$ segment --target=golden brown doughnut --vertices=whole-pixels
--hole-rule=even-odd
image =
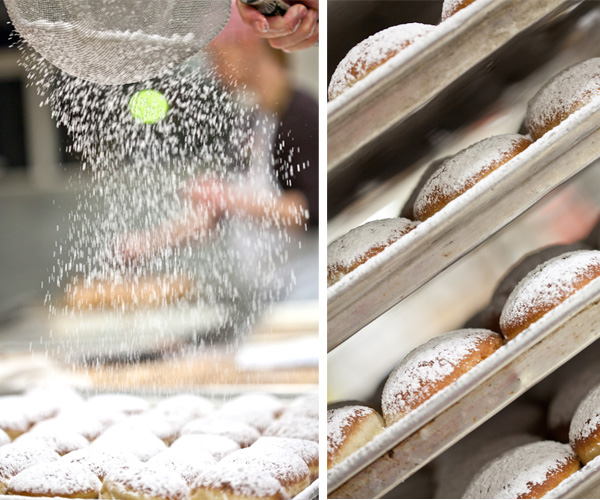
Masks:
[[[250,447],[254,449],[266,449],[270,448],[283,449],[291,452],[297,455],[305,462],[309,469],[311,482],[319,476],[319,448],[317,442],[303,439],[286,438],[267,436],[262,436]]]
[[[508,498],[512,499],[531,498],[540,498],[553,489],[565,479],[581,468],[581,464],[569,445],[551,441],[542,441],[524,445],[509,451],[489,462],[476,474],[467,488],[463,498],[475,498],[479,499],[494,498]]]
[[[532,138],[536,140],[563,121],[570,115],[600,95],[600,58],[593,58],[583,62],[570,66],[553,77],[542,87],[528,103],[525,125]]]
[[[191,281],[182,277],[164,276],[155,276],[142,278],[136,277],[120,283],[96,280],[85,280],[82,284],[76,281],[68,285],[66,289],[65,300],[68,306],[78,310],[99,309],[105,308],[131,310],[143,307],[152,307],[161,306],[192,298],[193,288]]]
[[[96,475],[87,468],[79,464],[73,463],[65,463],[61,461],[55,461],[35,465],[24,470],[10,480],[7,486],[7,494],[31,497],[54,497],[83,499],[98,498],[101,486],[101,482]]]
[[[442,21],[446,20],[457,12],[461,10],[469,5],[476,0],[444,0],[442,11]]]
[[[7,483],[15,476],[22,471],[36,464],[58,460],[60,457],[57,453],[46,445],[37,441],[33,442],[21,444],[13,443],[3,446],[0,450],[0,494],[5,494]]]
[[[329,100],[333,100],[377,68],[382,65],[416,40],[426,35],[433,30],[434,26],[416,23],[410,23],[385,29],[367,38],[351,49],[338,65],[331,78],[328,90]]]
[[[582,461],[584,465],[600,454],[600,384],[590,391],[580,404],[574,414],[571,423],[569,431],[569,441],[573,449]]]
[[[502,312],[500,319],[501,330],[506,339],[510,340],[541,318],[561,303],[600,275],[600,251],[594,250],[581,250],[563,254],[548,261],[538,266],[520,281],[508,298]]]
[[[431,177],[426,182],[416,198],[414,205],[414,212],[419,221],[424,221],[439,211],[452,201],[471,188],[484,178],[524,150],[532,143],[530,139],[518,134],[507,134],[487,138],[472,145],[444,161]]]
[[[104,480],[101,491],[101,498],[117,500],[188,500],[190,495],[190,489],[181,475],[165,465],[157,464],[134,464],[124,466],[109,473]]]
[[[411,351],[391,373],[384,387],[382,395],[382,407],[384,419],[387,426],[396,422],[429,399],[435,394],[455,381],[498,349],[504,342],[500,334],[488,330],[478,329],[464,329],[448,333],[435,338]]]
[[[384,430],[384,423],[382,418],[376,411],[369,407],[354,405],[328,410],[327,415],[327,469],[334,467],[374,438]]]
[[[328,286],[335,284],[344,276],[366,262],[416,227],[418,223],[402,218],[393,218],[368,222],[354,229],[332,242],[327,249],[327,274]]]

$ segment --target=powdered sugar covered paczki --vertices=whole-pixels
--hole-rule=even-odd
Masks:
[[[185,434],[179,438],[171,445],[170,449],[178,450],[182,449],[186,454],[186,450],[203,450],[209,452],[218,461],[231,453],[240,449],[240,444],[225,436],[206,434]]]
[[[124,466],[112,472],[105,478],[101,492],[102,498],[141,498],[157,500],[187,500],[190,496],[190,490],[187,484],[180,474],[171,469],[167,466],[158,464],[151,465],[146,464]]]
[[[210,417],[208,418],[197,419],[188,423],[181,431],[181,435],[192,434],[210,434],[221,435],[229,438],[236,442],[242,447],[250,446],[254,442],[260,437],[260,433],[252,426],[240,420],[222,417],[220,418]]]
[[[41,428],[34,427],[31,431],[21,436],[15,440],[15,443],[25,443],[36,440],[47,445],[60,455],[64,455],[68,453],[86,447],[90,442],[84,437],[76,432],[66,429],[53,428],[55,429],[41,427]]]
[[[397,421],[441,390],[491,354],[502,345],[504,339],[498,334],[489,330],[477,329],[464,329],[448,333],[432,339],[411,351],[391,373],[384,387],[382,395],[382,408],[385,421],[388,426]]]
[[[580,464],[576,456],[568,445],[552,441],[543,441],[525,445],[505,453],[485,465],[475,476],[467,488],[463,498],[503,498],[507,499],[526,498],[540,498],[546,493],[556,487],[560,482],[580,468]]]
[[[377,435],[383,431],[383,420],[377,412],[369,407],[357,405],[351,405],[327,411],[327,468],[329,469],[342,461],[348,456],[363,446]]]
[[[569,433],[569,442],[584,464],[588,463],[600,453],[600,384],[590,391],[580,404],[574,414],[571,423]]]
[[[487,138],[472,145],[444,161],[431,177],[427,180],[417,197],[414,204],[414,213],[419,220],[423,221],[430,217],[473,186],[482,179],[507,162],[530,145],[532,140],[519,134],[507,134]]]
[[[309,485],[309,481],[310,473],[307,465],[299,456],[287,450],[274,448],[254,448],[250,447],[233,453],[224,458],[220,463],[224,465],[237,466],[258,466],[267,472],[281,483],[288,495],[292,497],[304,489]]]
[[[234,398],[228,401],[218,410],[217,414],[222,415],[226,417],[239,419],[255,427],[260,431],[264,431],[282,411],[284,407],[283,403],[275,397],[267,394],[260,394],[248,394]]]
[[[600,58],[592,58],[565,69],[550,79],[535,95],[528,103],[525,125],[534,140],[538,139],[565,119],[571,114],[600,95]]]
[[[135,429],[127,426],[122,427],[118,424],[108,429],[93,442],[91,446],[104,450],[129,452],[133,454],[143,462],[147,461],[154,456],[168,448],[164,442],[149,431],[141,429]]]
[[[279,481],[258,465],[228,464],[221,462],[204,472],[194,483],[192,487],[192,499],[211,498],[230,498],[276,500],[286,500],[288,496]]]
[[[87,447],[68,454],[61,458],[61,462],[76,463],[85,467],[95,474],[101,481],[112,471],[127,465],[139,463],[139,459],[131,453],[120,451],[116,451],[104,450],[92,447]]]
[[[319,418],[319,399],[318,394],[307,394],[309,395],[300,396],[295,399],[287,406],[283,412],[286,415],[292,415],[303,416],[311,418]]]
[[[354,229],[332,242],[327,249],[327,261],[328,287],[339,281],[346,274],[350,272],[373,256],[380,252],[416,227],[417,223],[403,218],[392,218],[368,222]]]
[[[502,312],[500,319],[500,326],[503,334],[507,339],[511,339],[543,316],[578,290],[600,275],[600,251],[592,250],[583,250],[565,253],[538,266],[520,281],[508,298]]]
[[[155,412],[161,413],[168,417],[176,419],[183,424],[191,420],[209,415],[214,409],[214,404],[209,400],[203,397],[192,394],[181,394],[164,399],[155,406]]]
[[[474,2],[476,0],[444,0],[442,10],[442,21],[447,19],[460,10],[464,8]]]
[[[266,436],[283,437],[309,440],[318,442],[319,438],[318,425],[318,419],[292,415],[284,415],[269,426],[263,433]]]
[[[74,463],[65,463],[61,461],[37,464],[24,470],[10,480],[7,486],[7,493],[12,495],[79,498],[97,498],[101,488],[101,483],[97,476],[84,466]]]
[[[161,465],[177,472],[181,475],[188,485],[191,485],[194,480],[205,470],[209,467],[217,463],[214,457],[208,452],[203,450],[177,449],[173,449],[169,448],[155,456],[147,462],[149,466]]]
[[[318,478],[319,450],[318,443],[308,440],[303,439],[285,438],[269,436],[261,436],[251,447],[251,449],[268,449],[272,448],[288,450],[297,455],[305,462],[309,469],[311,476],[311,480]]]
[[[59,459],[60,457],[57,453],[46,445],[37,441],[35,442],[21,444],[13,443],[0,448],[0,494],[4,493],[8,481],[16,475],[27,468],[42,462],[51,462]]]
[[[411,23],[392,27],[381,31],[367,38],[351,49],[338,65],[332,76],[328,90],[328,99],[333,100],[376,68],[380,66],[390,59],[403,49],[407,47],[417,39],[426,35],[433,30],[434,26],[416,23]]]

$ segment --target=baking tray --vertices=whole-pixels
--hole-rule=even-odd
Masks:
[[[570,476],[542,498],[554,499],[569,498],[599,498],[600,492],[600,458],[597,457],[586,465],[579,471]]]
[[[447,87],[514,37],[541,20],[551,15],[556,14],[580,2],[561,0],[480,0],[438,25],[435,31],[423,39],[415,41],[411,46],[371,73],[328,105],[328,179],[330,183],[342,182],[347,169],[356,165],[366,152],[374,150],[385,135],[439,94]]]
[[[520,215],[551,191],[575,175],[600,157],[600,98],[576,112],[525,150],[402,238],[330,287],[327,292],[328,308],[328,352],[342,343],[366,325],[409,295]]]
[[[510,403],[550,373],[600,337],[600,279],[596,279],[546,315],[455,382],[385,431],[333,469],[327,475],[329,498],[378,498],[402,482],[452,445]]]

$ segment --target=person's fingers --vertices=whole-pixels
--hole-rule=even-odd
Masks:
[[[255,8],[249,5],[243,3],[239,0],[237,0],[237,6],[241,17],[245,24],[252,26],[256,34],[259,35],[269,30],[269,25],[266,17],[262,14]]]
[[[268,22],[268,29],[265,31],[255,31],[257,35],[263,38],[276,38],[289,35],[293,33],[297,30],[308,13],[308,9],[302,4],[296,4],[289,9],[284,16],[274,16],[266,18]]]
[[[288,52],[308,48],[314,45],[318,40],[318,12],[314,10],[310,10],[305,17],[296,31],[290,35],[271,39],[269,41],[270,45],[274,48],[283,50]]]

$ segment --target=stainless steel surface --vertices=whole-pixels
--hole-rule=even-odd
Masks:
[[[328,352],[342,343],[374,319],[402,300],[528,209],[544,196],[592,163],[600,156],[600,101],[596,101],[570,117],[500,169],[495,171],[471,189],[384,251],[328,289]]]
[[[576,2],[561,0],[484,0],[470,6],[469,12],[460,12],[440,24],[428,38],[429,42],[419,43],[418,50],[410,50],[410,57],[400,54],[328,105],[328,183],[342,182],[347,169],[358,164],[365,153],[376,148],[384,135],[422,107],[452,83],[511,39],[545,17],[565,9]]]
[[[600,280],[596,280],[550,312],[446,389],[439,393],[406,417],[387,429],[372,441],[328,473],[328,492],[330,498],[378,498],[428,463],[450,446],[492,416],[600,336]]]

